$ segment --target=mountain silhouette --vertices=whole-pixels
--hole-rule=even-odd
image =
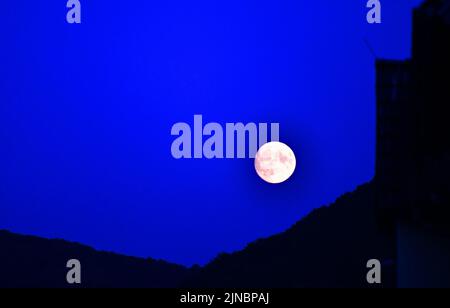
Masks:
[[[158,287],[176,287],[189,271],[181,266],[151,259],[144,259],[124,256],[107,252],[100,252],[86,246],[61,240],[51,240],[30,236],[17,235],[6,231],[0,231],[0,288],[30,288],[34,287],[45,288],[59,288],[70,287],[66,280],[66,275],[69,270],[66,266],[68,260],[75,259],[80,260],[82,277],[81,287],[92,288],[126,287],[130,288],[135,287],[151,288]]]
[[[384,278],[382,286],[392,287],[394,283],[394,271],[392,261],[394,257],[394,242],[388,234],[380,233],[378,229],[373,206],[373,184],[365,184],[356,190],[341,197],[331,206],[317,209],[311,213],[285,232],[266,239],[254,242],[242,251],[230,255],[222,254],[209,264],[195,273],[185,282],[185,286],[196,287],[256,287],[260,288],[281,287],[369,287],[366,278],[368,270],[366,266],[368,260],[375,259],[382,261]]]
[[[86,246],[59,240],[49,240],[36,237],[16,235],[5,231],[0,231],[0,287],[70,287],[66,281],[67,268],[66,264],[69,259],[79,259],[82,265],[82,287],[331,287],[360,287],[369,286],[366,280],[367,269],[366,264],[369,259],[384,260],[383,279],[383,286],[393,286],[394,282],[391,260],[394,256],[394,242],[378,231],[373,208],[373,189],[371,184],[366,184],[340,198],[333,205],[315,210],[287,231],[269,238],[256,241],[240,252],[219,255],[214,261],[202,268],[196,266],[190,269],[177,265],[151,259],[142,259],[105,252],[100,252]]]

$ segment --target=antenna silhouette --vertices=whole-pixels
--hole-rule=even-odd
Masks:
[[[378,58],[375,52],[370,43],[367,39],[368,38],[364,37],[363,40],[364,43],[368,49],[370,53],[371,53],[375,60],[378,59]]]

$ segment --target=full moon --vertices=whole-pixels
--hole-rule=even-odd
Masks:
[[[258,151],[255,158],[255,168],[258,175],[265,181],[272,184],[278,184],[284,182],[291,177],[295,170],[296,166],[296,159],[294,153],[289,146],[280,142],[270,142],[263,145]]]

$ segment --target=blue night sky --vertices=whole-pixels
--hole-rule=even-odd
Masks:
[[[330,203],[337,197],[370,180],[374,175],[375,125],[375,60],[365,43],[365,38],[380,58],[406,59],[410,56],[411,10],[420,0],[382,0],[382,25],[366,24],[366,0],[214,1],[126,1],[82,0],[82,25],[66,24],[66,1],[3,1],[0,17],[0,228],[20,233],[77,241],[97,248],[131,255],[157,258],[188,265],[207,262],[220,252],[230,252],[244,248],[247,243],[285,230],[316,207]],[[267,184],[257,177],[251,159],[211,160],[174,160],[171,155],[171,126],[177,122],[193,122],[193,114],[202,114],[205,122],[280,122],[280,139],[291,146],[297,155],[298,169],[288,182],[275,186]]]

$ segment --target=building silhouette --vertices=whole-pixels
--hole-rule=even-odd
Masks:
[[[413,12],[413,36],[412,59],[405,61],[378,60],[376,65],[377,71],[377,123],[376,186],[377,214],[382,227],[396,236],[397,244],[397,276],[399,286],[450,286],[450,195],[450,0],[429,0]]]

